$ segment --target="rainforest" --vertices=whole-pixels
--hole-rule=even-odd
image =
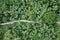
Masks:
[[[0,40],[60,40],[60,0],[0,0]]]

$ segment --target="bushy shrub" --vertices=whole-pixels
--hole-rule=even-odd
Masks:
[[[56,14],[53,12],[46,12],[43,17],[43,21],[49,25],[56,23]]]

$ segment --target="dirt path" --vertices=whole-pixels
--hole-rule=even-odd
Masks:
[[[60,24],[60,22],[56,22],[59,24]]]

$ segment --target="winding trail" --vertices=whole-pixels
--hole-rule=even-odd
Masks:
[[[36,23],[40,24],[42,22],[38,22],[26,20],[15,20],[13,21],[12,21],[4,23],[0,23],[0,25],[5,25],[12,24],[18,22],[23,22],[32,23]],[[60,21],[57,21],[59,22],[55,22],[58,24],[60,24]]]

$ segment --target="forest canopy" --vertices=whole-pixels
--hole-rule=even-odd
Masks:
[[[0,40],[60,40],[60,29],[57,23],[56,22],[60,20],[60,0],[0,0],[0,24],[4,23],[8,22],[7,23],[11,21],[13,22],[15,20],[27,20],[36,22],[40,22],[38,23],[34,23],[22,22],[18,22],[11,24],[4,25],[0,25]]]

